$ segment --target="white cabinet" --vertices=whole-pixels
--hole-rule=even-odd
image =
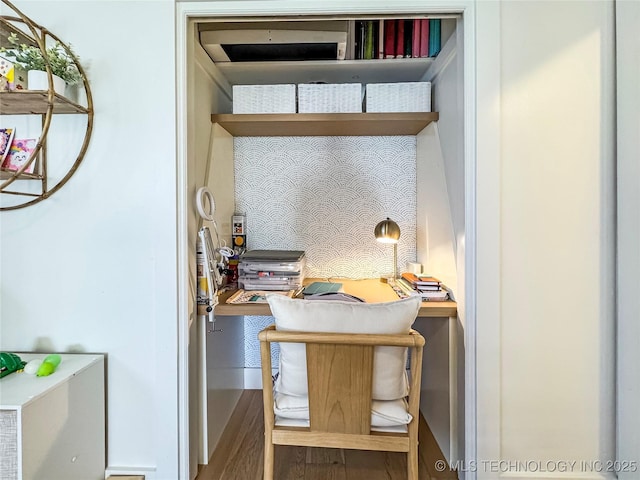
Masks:
[[[0,477],[4,480],[42,480],[46,479],[83,480],[104,480],[105,466],[105,417],[104,356],[96,354],[61,354],[62,361],[54,373],[43,378],[23,373],[12,373],[0,380]],[[37,358],[43,359],[47,354],[34,354],[18,353],[25,362]]]

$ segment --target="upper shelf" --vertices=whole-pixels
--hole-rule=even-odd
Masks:
[[[30,90],[25,90],[21,91],[0,91],[0,111],[3,114],[46,114],[48,107],[48,91]],[[54,102],[53,113],[70,114],[75,114],[88,113],[88,109],[58,94],[54,94]]]
[[[219,62],[215,65],[231,84],[281,84],[318,82],[331,83],[362,83],[399,82],[418,81],[423,80],[428,69],[433,62],[434,58],[398,58],[400,59],[312,61],[254,62]]]
[[[211,121],[219,124],[233,136],[374,136],[415,135],[432,122],[438,120],[439,116],[438,112],[427,112],[423,113],[341,113],[287,114],[212,114]]]

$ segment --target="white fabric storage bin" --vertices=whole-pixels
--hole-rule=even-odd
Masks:
[[[367,84],[366,89],[366,112],[431,112],[431,82],[402,82],[400,83],[387,83]]]
[[[362,84],[358,83],[349,83],[345,84],[298,84],[298,109],[299,113],[362,113]]]
[[[279,84],[275,85],[233,85],[233,114],[284,113],[296,113],[296,88],[295,84]]]

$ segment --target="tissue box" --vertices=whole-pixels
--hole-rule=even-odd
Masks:
[[[345,84],[298,84],[298,109],[299,113],[362,113],[362,84],[358,83],[349,83]]]
[[[368,84],[366,87],[366,112],[431,112],[431,82],[405,82],[403,83],[388,83]]]
[[[295,84],[281,84],[277,85],[233,85],[233,114],[284,113],[296,113],[296,88]]]

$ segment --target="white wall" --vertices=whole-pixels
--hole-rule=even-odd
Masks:
[[[106,353],[108,454],[107,465],[111,471],[143,471],[149,480],[177,478],[178,460],[177,387],[175,137],[174,22],[174,1],[19,1],[15,4],[33,19],[72,45],[89,73],[95,108],[95,124],[88,152],[78,171],[58,193],[35,206],[0,214],[2,224],[0,258],[0,349],[7,350],[80,351]]]
[[[488,32],[477,46],[480,53],[490,46],[500,50],[491,52],[499,61],[479,68],[480,78],[492,78],[493,71],[498,73],[495,97],[489,84],[481,94],[487,122],[491,122],[499,111],[499,131],[488,132],[478,152],[478,179],[493,172],[498,191],[488,192],[479,185],[482,198],[477,223],[482,235],[478,248],[478,340],[479,344],[478,411],[478,460],[525,462],[612,460],[614,453],[614,243],[613,2],[506,2],[480,6],[481,21],[491,24],[483,14],[492,11],[494,20],[500,18],[496,44]],[[540,471],[525,471],[521,465],[505,463],[496,470],[480,463],[478,478],[541,478]],[[574,471],[545,473],[544,478],[600,478],[607,474],[587,471],[577,464]],[[500,199],[498,212],[490,201]],[[480,109],[479,122],[485,117]]]
[[[640,416],[638,410],[640,403],[640,378],[638,374],[640,334],[640,283],[638,279],[640,268],[640,100],[637,93],[640,82],[640,37],[637,33],[637,26],[640,21],[640,2],[624,0],[616,2],[617,72],[617,120],[618,136],[617,141],[618,207],[617,211],[618,231],[618,337],[618,375],[617,398],[618,416],[617,459],[629,468],[619,474],[620,479],[628,480],[638,478],[640,443]],[[635,468],[629,463],[635,461]]]

